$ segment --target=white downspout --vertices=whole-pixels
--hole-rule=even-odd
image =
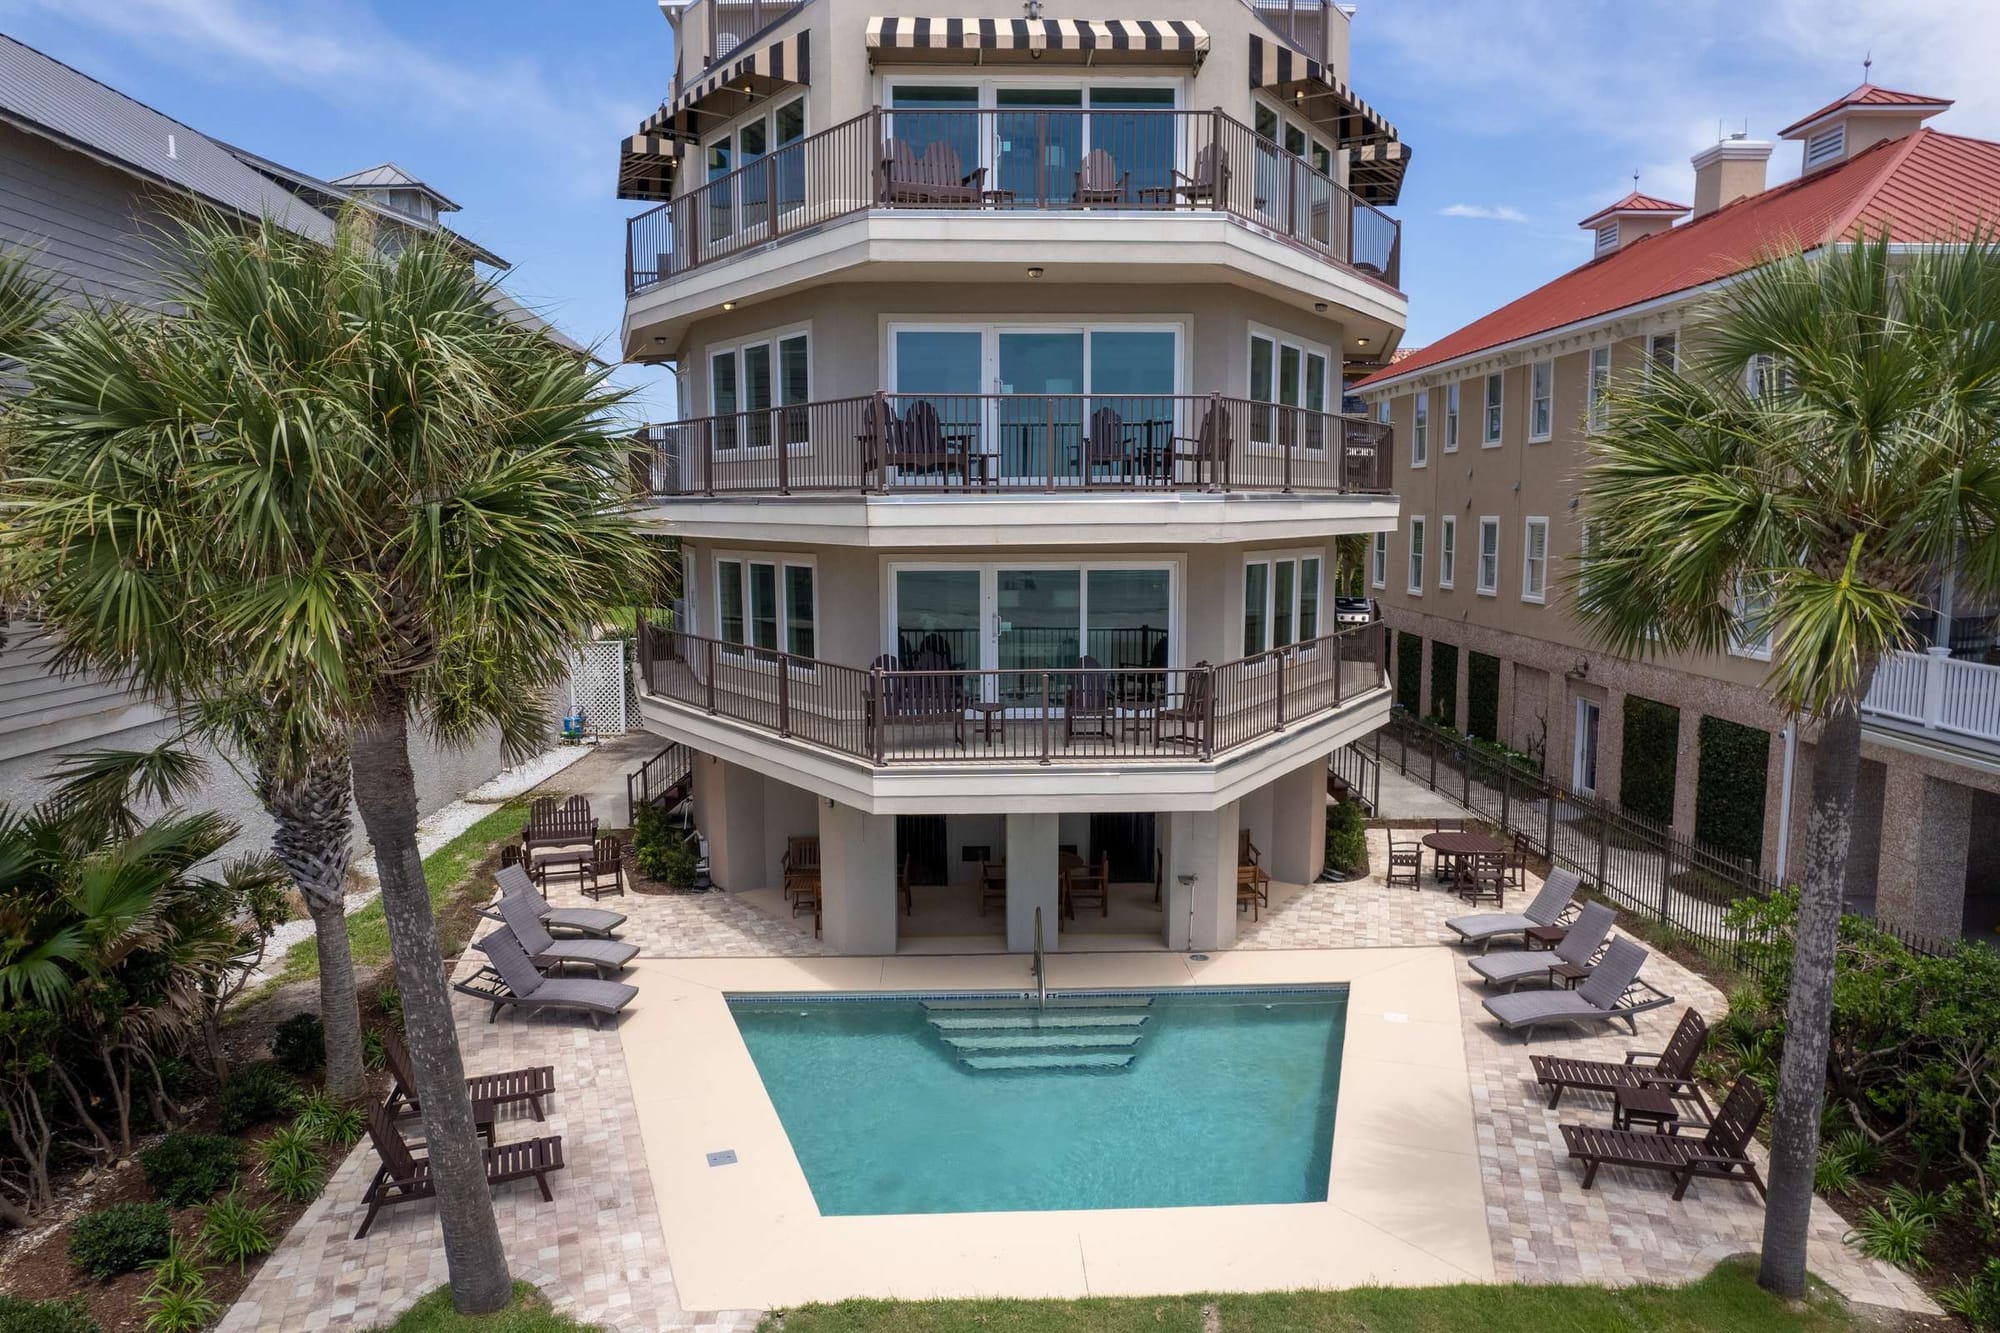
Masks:
[[[1777,841],[1775,879],[1781,888],[1786,882],[1788,866],[1789,841],[1792,817],[1797,741],[1797,723],[1787,723],[1782,733],[1784,748],[1780,801],[1780,824]]]

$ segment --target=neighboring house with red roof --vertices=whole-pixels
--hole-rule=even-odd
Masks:
[[[1802,147],[1801,176],[1766,189],[1771,144],[1734,136],[1695,155],[1696,195],[1691,205],[1634,192],[1580,222],[1593,235],[1590,261],[1380,369],[1350,389],[1395,426],[1402,516],[1398,532],[1376,537],[1370,573],[1402,661],[1415,656],[1410,707],[1543,756],[1550,775],[1758,862],[1767,875],[1795,874],[1813,746],[1771,706],[1762,688],[1770,644],[1742,644],[1726,655],[1633,661],[1601,653],[1567,611],[1562,569],[1580,541],[1573,492],[1597,399],[1610,378],[1677,355],[1696,302],[1775,253],[1888,232],[1899,243],[1961,238],[1983,221],[2000,220],[2000,143],[1945,133],[1927,125],[1950,101],[1865,84],[1780,131]],[[1972,828],[2000,826],[2000,664],[1992,664],[1996,607],[1956,605],[1946,577],[1924,627],[1939,647],[1885,662],[1870,698],[1848,894],[1851,905],[1928,936],[1989,931],[2000,918],[2000,850],[1970,837]],[[1764,770],[1762,820],[1736,820],[1742,771],[1747,762]]]

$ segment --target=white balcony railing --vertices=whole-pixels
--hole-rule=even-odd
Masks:
[[[1862,709],[1866,713],[1987,741],[2000,742],[2000,666],[1952,658],[1943,649],[1926,652],[1895,652],[1880,662]]]

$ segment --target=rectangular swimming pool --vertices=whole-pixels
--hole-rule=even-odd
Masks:
[[[1345,986],[1066,994],[1039,1008],[1031,996],[731,996],[731,1012],[824,1216],[1319,1202],[1326,1200],[1347,997]]]

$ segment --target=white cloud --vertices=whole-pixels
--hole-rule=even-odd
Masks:
[[[1511,205],[1496,205],[1492,206],[1466,203],[1449,204],[1440,211],[1442,216],[1519,223],[1530,221],[1527,215]]]

